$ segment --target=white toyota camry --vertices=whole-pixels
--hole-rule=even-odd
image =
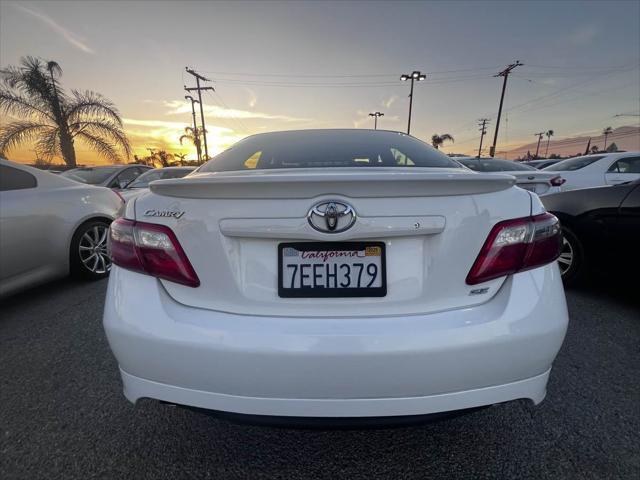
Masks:
[[[515,187],[513,176],[471,172],[416,138],[396,132],[361,130],[311,130],[260,134],[246,138],[183,179],[151,182],[150,191],[128,203],[124,217],[111,224],[110,245],[113,264],[104,313],[104,324],[109,343],[119,363],[126,397],[133,402],[145,397],[185,406],[284,421],[303,420],[338,421],[347,419],[400,421],[415,416],[468,409],[517,399],[544,400],[552,363],[564,339],[568,316],[557,259],[561,242],[558,220],[546,212],[536,195]]]

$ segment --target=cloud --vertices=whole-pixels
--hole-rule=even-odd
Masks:
[[[13,4],[14,7],[36,18],[48,26],[54,31],[60,35],[69,43],[85,53],[93,54],[96,53],[77,36],[77,35],[63,27],[51,18],[43,13],[26,7],[22,5]]]
[[[309,119],[293,117],[285,115],[271,114],[260,112],[221,107],[217,105],[204,105],[204,109],[205,115],[220,118],[243,119],[258,119],[281,120],[289,122],[308,121]],[[191,114],[191,106],[190,102],[177,100],[164,103],[170,110],[166,113],[170,115],[181,114]]]
[[[184,128],[191,125],[184,122],[179,122],[159,120],[151,120],[124,118],[126,132],[132,143],[136,152],[140,154],[146,154],[146,148],[159,148],[171,151],[187,151],[195,156],[195,148],[188,143],[180,144],[179,139],[184,132]],[[207,127],[207,136],[209,153],[213,155],[218,153],[245,137],[230,128],[213,125],[209,123]]]
[[[571,32],[568,37],[568,40],[575,46],[585,46],[591,44],[598,35],[599,34],[599,30],[596,26],[592,25],[585,25],[579,27]]]
[[[394,94],[389,97],[381,102],[381,105],[386,108],[390,108],[393,103],[398,99],[398,96]]]

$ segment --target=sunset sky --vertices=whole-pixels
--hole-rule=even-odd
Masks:
[[[384,111],[379,127],[405,131],[408,106],[408,85],[399,81],[400,74],[418,69],[428,74],[427,81],[416,85],[411,133],[427,141],[433,133],[451,133],[457,141],[444,151],[470,153],[478,149],[477,118],[491,117],[486,145],[492,138],[502,79],[491,76],[516,59],[525,63],[510,76],[498,147],[500,151],[533,141],[533,133],[553,128],[557,139],[600,132],[606,126],[638,125],[638,116],[614,117],[615,114],[640,114],[640,2],[387,2],[233,2],[26,2],[0,1],[0,66],[16,65],[25,54],[56,60],[64,70],[62,81],[66,89],[95,90],[113,101],[119,109],[136,153],[145,154],[147,146],[195,155],[194,149],[177,141],[184,127],[191,124],[190,105],[185,104],[183,86],[194,84],[184,68],[189,65],[211,79],[217,93],[204,93],[210,153],[216,153],[248,134],[275,130],[340,127],[373,127],[369,112]],[[28,147],[8,152],[10,159],[33,162],[34,154]],[[95,155],[78,145],[78,163],[102,163]]]

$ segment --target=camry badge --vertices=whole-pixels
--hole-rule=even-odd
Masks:
[[[356,214],[354,209],[348,204],[336,201],[326,201],[314,205],[309,211],[307,215],[308,223],[316,230],[325,233],[338,233],[343,232],[352,227],[356,220]]]
[[[172,217],[178,219],[182,217],[186,213],[183,211],[179,211],[159,210],[152,209],[144,211],[144,216],[155,217]]]

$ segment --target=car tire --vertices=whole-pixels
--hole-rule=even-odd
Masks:
[[[88,221],[79,226],[73,236],[70,247],[70,265],[71,275],[76,278],[87,280],[98,280],[108,276],[111,268],[111,262],[107,250],[107,240],[110,222],[103,219],[97,219]]]
[[[562,276],[563,283],[567,287],[578,285],[583,279],[585,270],[586,270],[584,251],[583,245],[573,231],[565,226],[562,227],[563,239],[563,244],[561,253],[558,262]]]

